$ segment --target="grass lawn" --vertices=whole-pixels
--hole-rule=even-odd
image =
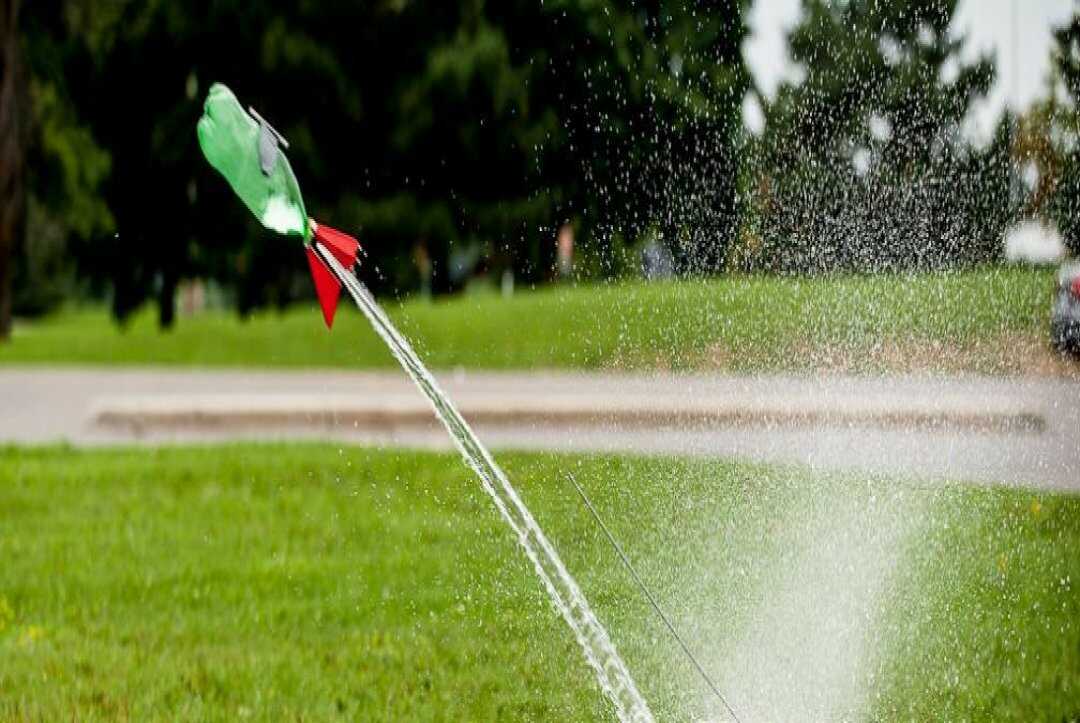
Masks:
[[[0,449],[0,720],[589,720],[609,716],[575,643],[546,600],[527,562],[464,466],[453,455],[331,446],[248,445],[162,449]],[[849,708],[860,718],[915,719],[1077,720],[1080,703],[1080,498],[993,489],[932,487],[722,461],[506,454],[504,463],[596,608],[660,719],[687,719],[707,713],[708,695],[632,587],[560,472],[571,468],[746,721],[803,711],[799,691],[835,715]],[[821,676],[830,686],[800,689],[802,673]],[[851,671],[842,665],[852,646],[866,648]],[[834,627],[844,645],[829,649]],[[755,632],[780,627],[780,639]]]
[[[835,277],[816,279],[734,276],[716,280],[550,288],[520,292],[507,301],[492,293],[477,293],[429,302],[418,300],[389,304],[392,316],[434,367],[521,368],[703,368],[735,371],[790,370],[830,367],[854,371],[929,369],[948,371],[1015,372],[1046,365],[1060,371],[1061,363],[1048,349],[1047,330],[1053,271],[1000,267],[958,273]],[[357,310],[344,308],[331,335],[324,329],[314,304],[282,313],[266,312],[245,321],[221,312],[181,320],[171,333],[159,334],[151,311],[137,315],[126,330],[118,330],[101,310],[64,312],[39,323],[17,325],[12,343],[0,347],[0,363],[157,364],[284,367],[318,366],[358,368],[391,366],[395,364]]]

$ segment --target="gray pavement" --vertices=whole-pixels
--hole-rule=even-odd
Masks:
[[[623,374],[450,372],[440,375],[441,383],[484,440],[494,448],[694,454],[811,465],[823,469],[847,469],[1080,491],[1080,383],[1061,380],[917,377],[650,375]],[[451,444],[417,390],[400,372],[316,372],[187,371],[171,369],[56,369],[0,368],[0,443],[42,443],[65,441],[80,445],[212,441],[234,439],[324,439],[358,443],[448,448]]]

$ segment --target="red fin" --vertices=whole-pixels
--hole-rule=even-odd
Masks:
[[[327,328],[332,328],[334,318],[341,288],[341,284],[320,258],[313,247],[307,246],[305,251],[319,301]]]
[[[356,263],[359,244],[356,238],[320,223],[315,228],[315,239],[324,245],[346,269],[351,269]]]

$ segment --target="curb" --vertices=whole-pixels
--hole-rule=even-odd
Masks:
[[[1048,424],[1041,412],[1018,408],[974,409],[937,404],[909,405],[880,403],[838,404],[824,400],[786,404],[653,399],[547,397],[543,398],[463,399],[458,409],[474,426],[523,427],[682,428],[861,428],[902,431],[941,431],[958,430],[991,433],[1042,433]],[[436,427],[437,422],[431,409],[421,397],[355,398],[312,395],[220,395],[155,395],[101,400],[91,414],[92,423],[103,428],[127,430],[137,435],[156,430],[280,429],[287,428],[388,430]]]

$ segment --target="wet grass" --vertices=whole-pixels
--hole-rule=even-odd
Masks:
[[[919,720],[1079,721],[1080,713],[1080,497],[1036,496],[1011,491],[950,489],[935,495],[920,528],[921,536],[894,583],[897,597],[891,615],[891,657],[883,669],[879,703],[880,719]]]
[[[250,444],[167,449],[0,449],[0,720],[602,720],[609,714],[572,639],[543,596],[533,573],[475,482],[454,455],[331,446]],[[802,469],[676,458],[580,457],[514,454],[503,460],[627,658],[644,692],[663,719],[701,717],[710,698],[633,589],[560,472],[571,468],[739,709],[750,710],[752,692],[724,662],[745,657],[736,632],[764,618],[774,592],[805,560],[805,548],[830,535],[842,545],[899,550],[886,591],[868,612],[881,621],[870,639],[866,701],[850,702],[868,718],[1073,720],[1080,703],[1080,498],[961,487],[918,488],[893,481],[816,475]],[[798,630],[841,622],[827,602],[777,620]],[[796,656],[765,667],[793,675],[819,667],[821,651],[796,649]],[[843,590],[866,577],[842,555],[832,580]],[[881,519],[903,522],[904,544],[875,535]],[[821,534],[831,517],[866,521],[841,535]]]
[[[998,267],[957,273],[836,277],[813,279],[734,276],[715,280],[548,288],[519,292],[509,300],[487,291],[428,302],[387,303],[392,316],[435,368],[631,368],[718,369],[735,371],[794,370],[828,367],[857,371],[931,369],[954,371],[1015,372],[1053,361],[1046,341],[1053,271]],[[267,312],[244,321],[224,312],[181,319],[171,333],[158,333],[152,312],[139,313],[124,331],[117,329],[102,310],[69,311],[39,322],[17,326],[12,343],[0,347],[0,363],[154,364],[220,366],[379,368],[395,364],[358,312],[348,308],[339,314],[335,332],[327,333],[314,306],[303,305],[283,313]]]

